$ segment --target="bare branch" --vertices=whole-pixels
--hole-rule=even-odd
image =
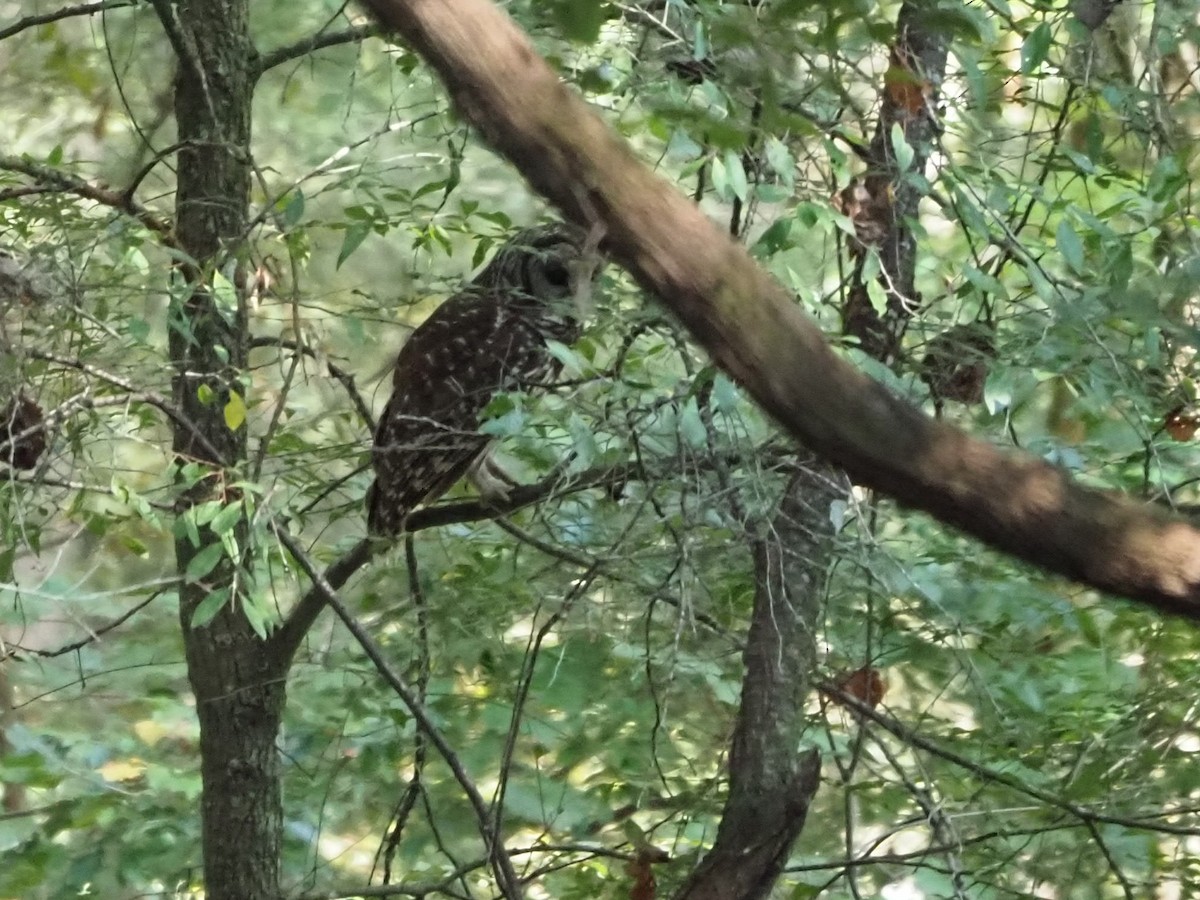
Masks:
[[[99,0],[99,2],[85,3],[66,7],[50,12],[27,16],[17,20],[12,24],[0,29],[0,41],[28,29],[74,17],[87,16],[106,11],[141,5],[141,0]]]
[[[418,509],[406,520],[406,534],[455,524],[495,519],[497,525],[547,555],[588,570],[604,561],[540,540],[504,519],[510,513],[544,501],[591,489],[625,483],[639,476],[639,470],[630,463],[594,468],[569,478],[556,474],[537,483],[517,486],[504,499],[493,502],[480,499],[445,503]],[[302,596],[272,639],[273,651],[282,659],[290,659],[325,606],[323,593],[314,586]],[[389,542],[376,539],[363,539],[327,568],[323,577],[337,590],[375,556],[388,548]],[[729,632],[710,616],[696,611],[695,619],[718,634],[729,638]],[[657,598],[673,605],[678,605],[678,600],[661,591],[641,585]],[[604,575],[626,581],[631,580],[612,566],[603,565]]]
[[[588,471],[575,479],[565,480],[558,474],[535,484],[519,486],[510,491],[506,499],[495,502],[475,500],[443,504],[418,509],[406,521],[406,533],[411,534],[426,529],[461,523],[497,518],[546,499],[553,495],[561,495],[628,480],[629,470],[623,466]],[[297,603],[280,629],[273,637],[274,651],[287,659],[294,655],[305,635],[325,606],[324,594],[314,585]],[[364,539],[328,568],[323,577],[337,590],[377,554],[388,548],[389,542],[376,539]]]
[[[290,45],[275,49],[261,56],[256,67],[257,71],[260,75],[272,68],[320,49],[351,43],[359,43],[370,37],[377,36],[380,32],[379,26],[373,24],[353,27],[339,32],[322,32]]]

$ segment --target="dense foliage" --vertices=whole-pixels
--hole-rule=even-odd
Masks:
[[[282,522],[327,564],[362,538],[372,416],[386,398],[388,367],[406,333],[511,230],[545,214],[540,205],[462,124],[417,56],[374,37],[339,3],[252,3],[252,26],[265,70],[257,87],[247,285],[232,269],[214,277],[219,302],[250,294],[251,363],[223,410],[227,427],[249,435],[249,461],[216,499],[184,511],[180,499],[208,470],[172,453],[168,334],[181,325],[179,253],[168,237],[174,179],[172,50],[149,4],[114,0],[96,14],[29,23],[47,4],[0,0],[0,255],[0,401],[26,396],[49,422],[47,451],[0,479],[0,727],[0,897],[200,896],[197,735],[180,636],[172,541],[207,524],[223,543],[194,559],[185,577],[202,582],[223,558],[242,560],[234,602],[267,635],[309,585],[270,529]],[[509,8],[552,62],[654,164],[740,237],[854,360],[900,393],[998,444],[1017,444],[1108,488],[1186,509],[1195,502],[1195,279],[1200,264],[1191,150],[1200,121],[1200,7],[1185,1],[1118,5],[1092,26],[1093,4],[925,3],[922,26],[945,37],[951,56],[939,93],[893,59],[898,5],[793,2],[517,2]],[[461,488],[462,516],[374,558],[341,593],[395,667],[417,686],[436,724],[486,798],[499,800],[503,834],[517,867],[548,897],[631,897],[649,847],[662,897],[682,881],[716,833],[755,579],[752,541],[767,530],[796,453],[726,377],[712,370],[663,311],[610,267],[583,340],[565,349],[561,385],[547,397],[500,396],[486,425],[521,481],[546,486],[544,501],[496,521]],[[881,721],[865,721],[815,690],[806,700],[811,725],[795,744],[824,750],[823,785],[776,894],[781,897],[1193,896],[1200,729],[1190,683],[1195,629],[1031,571],[864,491],[852,491],[823,512],[839,533],[822,593],[817,680],[854,686],[882,677]],[[320,619],[291,670],[284,730],[284,874],[293,896],[355,896],[350,886],[391,881],[456,897],[492,895],[476,821],[460,786],[403,704],[333,619]],[[911,148],[897,129],[884,131],[905,185],[920,192],[915,285],[899,355],[881,362],[844,334],[841,311],[856,278],[882,309],[881,258],[864,235],[872,210],[854,198],[882,105],[899,98],[938,121],[930,147]],[[956,353],[975,369],[983,394],[951,384]],[[946,341],[953,326],[982,327],[986,341]],[[196,618],[211,618],[232,596],[215,590]],[[4,459],[20,440],[6,413]],[[316,51],[302,44],[314,34],[340,36]]]

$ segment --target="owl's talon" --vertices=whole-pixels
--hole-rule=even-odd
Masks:
[[[484,501],[492,505],[500,505],[509,501],[511,490],[520,484],[496,461],[493,450],[489,448],[485,453],[476,460],[468,471],[467,477]]]

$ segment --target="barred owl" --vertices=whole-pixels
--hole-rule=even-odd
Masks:
[[[377,426],[372,455],[376,478],[367,495],[369,531],[391,537],[402,532],[408,517],[417,506],[437,498],[466,475],[486,494],[503,494],[507,478],[490,458],[491,438],[478,432],[480,414],[498,392],[542,387],[560,368],[547,346],[547,339],[570,344],[579,334],[575,303],[589,290],[599,268],[595,243],[580,229],[561,223],[522,230],[501,247],[486,267],[460,292],[445,302],[415,330],[401,349],[394,369],[392,394]]]

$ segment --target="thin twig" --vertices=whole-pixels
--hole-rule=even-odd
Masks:
[[[179,249],[171,225],[137,202],[129,193],[95,185],[50,167],[40,165],[21,158],[8,155],[0,155],[0,169],[20,173],[36,180],[50,189],[74,194],[112,208],[133,218],[149,230],[157,234],[164,245]]]
[[[549,633],[569,612],[578,598],[590,587],[598,572],[600,565],[598,561],[576,580],[571,589],[558,607],[531,637],[525,653],[521,671],[518,677],[517,691],[513,703],[509,728],[502,753],[497,786],[492,804],[493,816],[493,843],[500,843],[505,794],[508,784],[508,777],[516,747],[522,716],[535,673],[535,666],[542,644]]]
[[[830,681],[817,684],[818,689],[837,698],[838,702],[912,746],[945,760],[973,774],[982,780],[997,783],[1068,813],[1082,821],[1117,825],[1122,827],[1173,835],[1200,836],[1200,828],[1109,814],[1071,802],[1049,791],[1029,785],[1014,776],[993,769],[946,748],[896,719],[878,711]],[[1163,818],[1181,813],[1163,809],[1158,817]]]
[[[274,524],[273,529],[277,537],[308,576],[312,583],[358,643],[384,680],[401,699],[450,769],[471,804],[500,892],[510,900],[519,900],[523,895],[522,886],[513,869],[512,861],[502,843],[495,840],[492,825],[493,817],[477,787],[453,749],[413,690],[391,666],[380,647],[343,604],[335,589],[318,569],[299,542],[280,525]]]
[[[164,589],[158,589],[124,613],[105,624],[91,629],[88,636],[77,641],[66,644],[51,650],[45,650],[22,648],[18,651],[0,655],[0,663],[9,658],[19,659],[24,656],[31,656],[43,658],[53,658],[74,652],[98,640],[101,636],[123,624],[164,593]]]
[[[329,375],[339,381],[345,389],[362,421],[373,434],[375,430],[375,421],[372,413],[356,386],[354,376],[336,365],[310,347],[293,340],[262,337],[250,339],[249,349],[271,346],[289,350],[306,355],[325,363]]]
[[[391,884],[392,865],[409,817],[422,793],[424,769],[427,757],[427,743],[423,732],[417,728],[414,735],[413,771],[393,816],[390,828],[376,857],[383,856],[383,885]],[[405,535],[405,556],[409,579],[409,590],[418,621],[417,645],[418,649],[418,671],[416,688],[419,702],[423,704],[427,703],[427,692],[431,671],[431,662],[429,646],[429,624],[428,609],[420,582],[413,534]]]
[[[131,399],[139,400],[159,409],[179,425],[187,429],[203,448],[210,458],[222,464],[222,455],[203,432],[177,407],[164,396],[155,392],[141,391],[131,382],[119,376],[79,360],[33,349],[21,351],[30,358],[48,362],[85,373],[106,382],[127,392]]]
[[[339,148],[306,173],[293,181],[270,197],[261,207],[259,213],[246,225],[246,233],[250,232],[267,220],[283,198],[305,182],[327,171],[358,148],[388,134],[411,128],[427,120],[443,115],[441,109],[400,122],[391,122],[360,138]]]

